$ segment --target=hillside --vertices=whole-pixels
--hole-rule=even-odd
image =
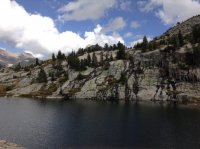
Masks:
[[[100,47],[99,45],[92,46],[85,49],[80,49],[77,53],[73,52],[66,56],[60,50],[57,55],[52,54],[52,59],[29,66],[16,69],[16,67],[10,68],[5,67],[1,69],[0,78],[0,94],[3,96],[17,96],[28,97],[49,98],[53,99],[58,98],[72,99],[76,98],[85,99],[108,100],[112,100],[116,101],[120,100],[124,100],[128,101],[133,100],[139,100],[170,101],[182,103],[192,102],[199,103],[200,101],[200,58],[200,27],[199,16],[196,16],[172,28],[162,35],[149,42],[144,38],[143,43],[138,44],[133,48],[127,49],[123,44],[119,43],[117,45]]]
[[[179,22],[178,21],[177,25],[171,28],[165,33],[164,32],[164,36],[167,35],[171,36],[177,34],[178,34],[179,30],[181,31],[184,36],[191,33],[193,28],[195,25],[199,25],[200,23],[200,15],[196,15],[198,16],[195,16],[181,23]]]

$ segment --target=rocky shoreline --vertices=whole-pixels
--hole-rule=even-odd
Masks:
[[[195,108],[200,109],[200,101],[195,100],[193,101],[188,101],[190,100],[185,101],[171,100],[142,100],[144,99],[136,100],[126,100],[122,99],[116,100],[108,100],[110,99],[104,100],[99,100],[96,98],[90,98],[85,99],[81,98],[65,98],[60,96],[56,97],[52,97],[48,96],[50,97],[0,97],[1,100],[1,98],[6,99],[4,98],[13,99],[20,99],[22,98],[27,99],[27,98],[40,101],[51,101],[55,102],[72,101],[82,101],[82,102],[86,101],[103,102],[110,103],[114,103],[129,104],[149,104],[147,105],[155,104],[163,106],[177,106],[191,108]]]
[[[0,149],[25,149],[25,148],[18,145],[17,144],[8,142],[4,140],[0,140]]]

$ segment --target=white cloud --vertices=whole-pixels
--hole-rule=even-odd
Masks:
[[[131,43],[132,48],[134,46],[138,43],[142,43],[143,42],[143,38],[141,38],[136,40],[132,42]],[[151,37],[147,37],[147,40],[150,41],[153,39]]]
[[[93,45],[97,43],[102,46],[106,45],[104,44],[107,43],[112,44],[116,44],[117,41],[121,41],[119,42],[124,43],[124,41],[118,34],[114,34],[111,36],[105,35],[101,33],[102,27],[99,25],[98,24],[96,29],[95,27],[95,30],[92,32],[86,32],[85,35],[85,39],[86,43],[89,43],[89,45]]]
[[[164,24],[168,25],[171,24],[175,24],[175,23],[183,21],[193,16],[200,14],[200,1],[198,0],[148,0],[146,1],[142,0],[144,1],[139,1],[138,4],[140,7],[141,11],[148,12],[154,12],[156,16],[160,18]]]
[[[131,10],[131,6],[132,4],[131,0],[120,0],[119,3],[119,8],[122,10],[126,11],[130,11]]]
[[[134,29],[136,29],[140,27],[140,23],[137,21],[132,21],[131,23],[131,27]]]
[[[84,38],[80,37],[77,33],[71,32],[72,31],[59,32],[55,25],[54,21],[51,18],[39,15],[40,14],[30,14],[21,6],[15,1],[3,0],[0,6],[0,40],[10,44],[16,48],[21,49],[25,51],[29,51],[33,53],[47,54],[48,53],[56,52],[61,49],[64,52],[68,52],[72,50],[76,50],[81,47],[83,48],[89,45],[95,44],[99,42],[100,44],[106,43],[110,44],[117,43],[119,40],[122,41],[124,40],[120,37],[116,36],[109,36],[99,32],[101,26],[99,25],[91,32],[86,32]]]
[[[109,9],[113,8],[117,4],[117,0],[80,0],[76,0],[71,2],[70,2],[65,5],[58,10],[61,14],[59,17],[59,19],[64,21],[68,20],[72,20],[79,21],[91,19],[91,20],[95,20],[100,18],[104,16]]]
[[[25,53],[31,53],[29,54],[33,55],[33,57],[42,59],[43,57],[44,59],[44,55],[38,53],[34,53],[30,51],[25,51]]]
[[[132,32],[128,32],[123,36],[127,38],[128,38],[132,36],[133,35]]]
[[[122,18],[124,17],[117,17],[117,18],[110,20],[108,24],[104,27],[103,26],[102,32],[110,32],[120,30],[124,28],[126,25],[126,21]]]

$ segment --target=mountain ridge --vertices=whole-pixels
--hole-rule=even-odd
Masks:
[[[5,96],[15,96],[39,98],[58,99],[74,99],[78,98],[83,99],[88,99],[117,101],[121,100],[128,101],[136,100],[135,101],[143,100],[150,101],[163,101],[177,103],[200,103],[200,27],[195,28],[195,33],[193,27],[188,33],[190,37],[189,39],[178,27],[186,25],[179,24],[171,37],[167,36],[163,38],[158,38],[149,42],[145,36],[143,42],[132,48],[127,48],[120,42],[116,45],[110,46],[106,45],[103,47],[97,45],[71,53],[67,55],[59,51],[57,55],[52,54],[52,59],[37,62],[33,65],[25,67],[18,66],[9,68],[5,67],[0,69],[0,95]],[[176,30],[179,31],[177,35],[174,34]],[[193,23],[189,23],[191,27]],[[199,16],[194,18],[199,18]]]
[[[8,51],[8,50],[0,48],[0,63],[1,65],[10,66],[15,65],[19,63],[21,63],[25,64],[25,62],[30,62],[35,60],[35,57],[30,53],[25,52],[23,53],[13,53]]]

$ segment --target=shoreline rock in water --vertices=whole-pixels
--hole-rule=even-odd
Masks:
[[[4,140],[0,140],[0,149],[26,149],[22,147],[21,147],[18,145],[14,143],[11,143]]]

